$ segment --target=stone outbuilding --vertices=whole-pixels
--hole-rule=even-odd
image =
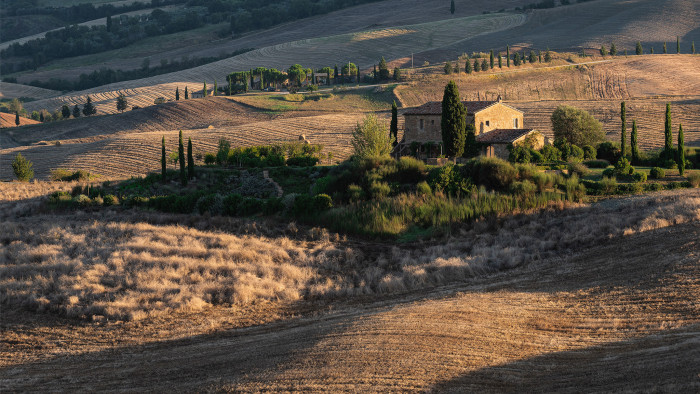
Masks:
[[[510,153],[508,149],[509,146],[516,146],[525,144],[534,149],[541,149],[544,145],[544,136],[540,133],[533,129],[496,129],[479,135],[475,138],[482,147],[481,154],[488,157],[497,157],[507,159]]]

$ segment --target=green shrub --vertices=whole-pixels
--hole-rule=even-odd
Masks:
[[[536,166],[528,164],[518,164],[517,163],[516,168],[518,172],[518,179],[521,180],[532,180],[535,175],[535,174],[539,172]]]
[[[661,179],[665,177],[666,176],[665,171],[665,170],[659,167],[654,167],[650,170],[649,177],[652,179]]]
[[[144,207],[149,205],[149,198],[145,197],[137,196],[133,196],[123,201],[123,205],[128,208],[135,207]]]
[[[523,182],[517,181],[512,183],[510,189],[511,193],[515,195],[522,196],[529,196],[534,195],[537,190],[538,190],[538,186],[528,180],[521,181]]]
[[[251,216],[260,213],[263,209],[263,202],[256,198],[245,198],[239,203],[237,211],[238,215],[243,216]]]
[[[530,163],[532,160],[531,150],[524,146],[516,146],[508,145],[509,154],[508,161],[512,163]]]
[[[103,199],[103,204],[106,206],[111,206],[119,204],[119,200],[116,196],[112,194],[107,194]]]
[[[696,171],[696,172],[689,173],[687,177],[691,187],[696,188],[700,187],[700,172]]]
[[[390,186],[385,182],[372,182],[369,188],[370,195],[375,199],[379,199],[387,197],[390,194],[391,190]]]
[[[313,197],[313,205],[315,212],[321,212],[327,210],[333,207],[332,198],[326,194],[319,194]]]
[[[568,164],[568,172],[570,176],[573,175],[577,175],[579,178],[584,177],[589,174],[589,169],[584,165],[580,163],[575,163],[573,162]]]
[[[589,160],[596,159],[597,153],[597,151],[593,146],[589,145],[584,145],[583,148],[584,155],[584,159]]]
[[[436,168],[435,168],[429,172],[427,181],[432,190],[439,191],[452,195],[468,193],[473,190],[473,185],[459,172],[455,166],[451,164]],[[505,162],[508,165],[512,167],[509,163]]]
[[[645,185],[645,190],[650,191],[658,191],[663,189],[663,185],[657,182],[651,182]]]
[[[603,142],[598,146],[597,155],[597,159],[607,160],[608,162],[613,163],[617,162],[621,157],[621,151],[618,145],[612,142]]]
[[[481,158],[474,161],[471,170],[471,177],[478,185],[482,185],[490,189],[499,190],[507,190],[516,179],[519,173],[514,166],[503,160],[496,158]]]
[[[410,183],[415,184],[425,179],[427,171],[425,163],[422,161],[412,157],[404,156],[399,159],[396,163],[396,172],[387,178],[392,181],[395,181],[401,183]]]
[[[600,182],[601,189],[600,189],[602,193],[608,195],[613,194],[616,192],[618,184],[615,178],[614,177],[610,177],[604,176],[602,180]]]
[[[263,212],[266,215],[273,215],[278,213],[282,211],[285,207],[280,198],[271,198],[264,201]]]
[[[364,196],[364,192],[362,188],[360,186],[353,184],[352,184],[348,186],[347,191],[349,200],[354,202],[362,200]]]
[[[432,191],[429,185],[426,181],[422,181],[416,185],[416,190],[417,194],[421,195],[428,196],[432,195]]]
[[[32,168],[33,165],[32,162],[23,157],[20,153],[18,153],[12,163],[13,172],[18,180],[23,182],[27,182],[34,177],[34,172]]]
[[[615,168],[613,167],[609,167],[611,168],[607,168],[602,172],[602,176],[605,178],[615,178],[616,176]]]
[[[548,163],[555,162],[561,160],[561,152],[555,147],[551,145],[545,145],[541,150],[542,158],[542,162]]]
[[[50,171],[50,179],[53,181],[64,181],[68,179],[68,178],[72,176],[72,172],[68,170],[60,168],[58,168]]]
[[[238,216],[238,206],[242,203],[243,197],[239,194],[230,194],[225,196],[223,200],[223,214],[230,216]]]
[[[555,177],[550,174],[539,172],[534,174],[532,180],[537,187],[539,192],[542,192],[549,188],[553,187],[555,183]]]
[[[92,200],[87,195],[81,194],[73,198],[73,202],[77,204],[79,206],[84,208],[89,206],[92,205]]]
[[[292,157],[286,160],[286,164],[289,166],[310,167],[314,166],[319,162],[318,158],[310,156],[300,156],[296,157]]]
[[[217,160],[217,156],[212,153],[206,153],[204,159],[204,163],[207,165],[211,165],[216,164]]]
[[[638,183],[642,183],[647,181],[647,177],[646,173],[640,172],[635,172],[632,176],[634,182]]]
[[[544,158],[543,154],[537,151],[533,150],[530,151],[531,155],[531,163],[542,163],[544,162]]]
[[[607,160],[598,159],[600,160],[589,160],[584,162],[583,164],[589,168],[606,168],[611,165],[610,164]]]
[[[209,194],[204,196],[200,197],[196,203],[196,209],[200,214],[209,213],[213,215],[220,215],[224,210],[223,198],[218,194]]]

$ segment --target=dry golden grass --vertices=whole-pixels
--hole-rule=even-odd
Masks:
[[[482,243],[485,248],[463,246],[465,235],[431,247],[426,252],[461,258],[497,252],[507,245],[545,252],[516,268],[469,279],[444,275],[443,284],[457,280],[457,284],[380,297],[374,294],[338,300],[307,309],[291,307],[281,314],[273,305],[290,304],[278,300],[248,309],[238,303],[232,308],[206,307],[203,312],[174,313],[121,324],[78,323],[20,311],[13,305],[2,304],[6,318],[1,325],[8,346],[0,350],[5,391],[101,391],[116,387],[137,391],[159,390],[256,392],[263,391],[407,391],[580,391],[582,386],[597,391],[654,391],[693,392],[700,386],[696,361],[699,356],[700,323],[698,246],[699,232],[699,192],[690,190],[604,201],[593,206],[512,219],[479,229],[474,243]],[[117,231],[124,245],[147,239],[177,237],[173,253],[183,254],[187,237],[197,245],[215,240],[248,239],[207,230],[175,229],[164,216],[162,225],[126,221],[104,227],[110,218],[84,216],[66,230],[86,236],[77,245],[108,231]],[[347,243],[353,254],[368,252],[351,262],[352,266],[380,266],[379,247],[370,242]],[[326,265],[318,271],[331,278],[348,275],[349,267]],[[327,253],[322,239],[306,246],[307,257],[312,250]],[[271,317],[279,322],[250,327]],[[157,283],[163,270],[150,272]],[[33,245],[48,252],[51,243]],[[291,304],[312,306],[314,302],[298,301]],[[149,289],[126,287],[124,293]],[[31,264],[39,267],[42,251]],[[250,253],[260,252],[254,240]],[[222,320],[226,328],[247,327],[221,331]],[[90,228],[96,219],[101,229]],[[87,253],[79,245],[74,253]],[[288,251],[294,248],[284,244],[280,249]],[[416,252],[427,248],[415,244]],[[373,275],[365,268],[364,277]]]
[[[313,229],[312,233],[319,241],[309,243],[284,237],[240,236],[179,226],[121,222],[118,213],[90,214],[79,213],[68,217],[42,215],[1,222],[0,244],[7,245],[0,257],[0,302],[10,308],[26,308],[86,318],[94,316],[120,320],[137,320],[173,311],[194,311],[218,305],[245,305],[267,300],[295,301],[305,297],[318,298],[397,293],[438,286],[525,264],[607,239],[700,220],[700,192],[689,191],[608,201],[594,205],[513,217],[500,224],[497,231],[488,231],[493,223],[481,223],[444,242],[417,248],[404,248],[397,246],[331,242],[331,236],[324,230]]]

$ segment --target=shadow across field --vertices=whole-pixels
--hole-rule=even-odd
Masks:
[[[606,389],[646,388],[654,382],[662,388],[686,389],[697,383],[697,374],[699,308],[695,303],[699,284],[688,279],[700,276],[697,254],[700,226],[695,222],[610,240],[592,248],[458,284],[393,296],[356,298],[334,302],[338,310],[315,316],[309,315],[263,325],[134,346],[117,347],[75,355],[59,355],[47,361],[2,367],[2,388],[9,391],[40,390],[91,391],[121,389],[143,391],[167,388],[186,391],[199,389],[255,391],[260,390],[424,390],[437,383],[436,389],[502,390],[579,391],[583,387]]]
[[[686,392],[700,389],[700,366],[696,363],[700,358],[700,325],[696,324],[677,329],[663,331],[640,337],[576,350],[550,353],[473,371],[448,381],[439,383],[430,389],[439,392],[468,392],[473,391],[507,393],[536,392],[569,392],[573,393],[590,392]]]

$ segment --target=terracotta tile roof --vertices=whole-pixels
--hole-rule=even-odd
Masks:
[[[434,102],[429,102],[417,107],[409,109],[408,111],[404,112],[404,115],[441,115],[442,109],[442,102],[438,101],[432,101]],[[498,102],[499,101],[462,101],[463,104],[467,110],[467,114],[473,114],[490,106]]]
[[[476,137],[477,142],[483,143],[494,144],[502,144],[511,143],[535,130],[533,129],[497,129],[481,134]]]

